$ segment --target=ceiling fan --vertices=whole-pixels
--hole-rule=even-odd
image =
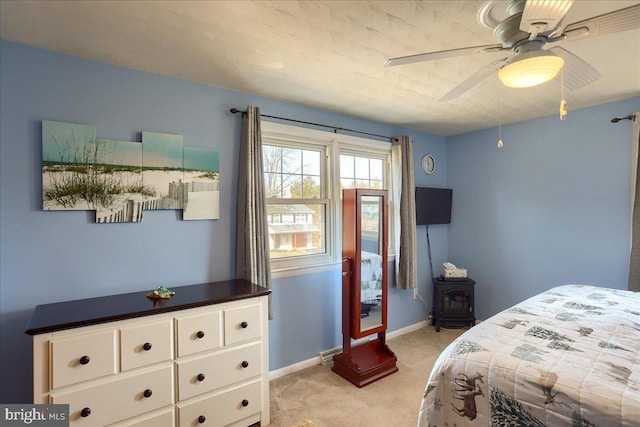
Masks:
[[[487,1],[480,8],[477,17],[480,24],[493,30],[493,37],[501,43],[424,53],[389,59],[383,64],[387,67],[468,55],[507,51],[512,52],[509,56],[493,61],[473,74],[442,97],[439,101],[446,101],[454,99],[472,88],[497,70],[499,78],[504,85],[510,87],[532,87],[546,82],[556,77],[563,68],[563,86],[575,90],[603,77],[594,67],[562,47],[556,46],[549,49],[543,49],[546,44],[565,40],[572,41],[628,30],[640,27],[640,4],[565,25],[565,17],[574,0],[514,0],[510,2],[500,1]]]

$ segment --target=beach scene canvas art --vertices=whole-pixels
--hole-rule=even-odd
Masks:
[[[206,148],[185,146],[181,135],[152,132],[142,132],[142,142],[123,141],[100,139],[96,137],[96,127],[87,125],[50,121],[42,121],[42,176],[43,210],[95,210],[97,223],[141,222],[144,210],[181,209],[185,220],[219,219],[219,164],[217,151]]]
[[[183,150],[183,160],[184,178],[186,182],[186,187],[183,211],[183,220],[194,220],[215,219],[219,219],[219,163],[217,151],[211,149],[196,147],[189,147],[185,146]]]

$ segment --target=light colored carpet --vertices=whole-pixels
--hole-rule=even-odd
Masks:
[[[433,327],[427,327],[386,341],[398,359],[398,372],[362,388],[358,388],[332,371],[330,366],[319,365],[270,381],[270,395],[271,427],[289,427],[303,420],[310,420],[315,427],[402,427],[416,426],[419,409],[427,379],[437,357],[446,346],[461,334],[464,330],[450,330],[442,329],[438,334]]]
[[[291,425],[290,427],[315,427],[315,425],[313,422],[306,420],[305,421],[301,421]]]

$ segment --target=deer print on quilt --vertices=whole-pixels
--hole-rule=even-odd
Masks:
[[[418,427],[473,426],[570,426],[589,427],[640,426],[640,293],[582,285],[567,285],[551,289],[502,312],[466,331],[439,356],[427,382],[419,415]]]

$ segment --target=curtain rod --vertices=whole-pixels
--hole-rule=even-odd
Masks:
[[[636,117],[636,116],[634,113],[633,115],[629,115],[625,117],[619,118],[620,117],[615,117],[611,119],[611,123],[617,123],[622,120],[630,120],[635,121]]]
[[[271,118],[281,120],[312,125],[322,127],[333,129],[335,134],[338,131],[343,131],[362,134],[388,139],[391,141],[396,141],[398,138],[388,136],[371,133],[339,127],[316,123],[287,118],[275,116],[260,114],[261,117]],[[229,111],[234,114],[240,113],[244,115],[247,111],[243,111],[236,108],[231,108]]]

